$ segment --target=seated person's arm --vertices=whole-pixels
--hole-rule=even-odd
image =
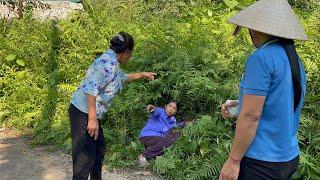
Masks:
[[[147,109],[147,112],[152,113],[152,117],[156,117],[160,115],[161,111],[161,108],[159,108],[153,105],[149,104],[146,109]]]
[[[152,112],[157,108],[153,105],[150,104],[146,106],[148,107],[146,108],[147,112],[151,113]]]

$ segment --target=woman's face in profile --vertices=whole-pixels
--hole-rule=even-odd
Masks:
[[[132,51],[128,50],[126,50],[126,51],[120,54],[119,59],[120,64],[124,64],[128,63],[128,62],[130,59],[132,55]]]
[[[175,102],[171,102],[165,106],[165,110],[167,115],[170,116],[174,116],[177,111],[177,104]]]

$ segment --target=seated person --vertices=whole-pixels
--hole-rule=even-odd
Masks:
[[[177,111],[177,101],[171,101],[163,108],[150,105],[147,106],[147,111],[152,113],[146,124],[140,133],[140,140],[143,144],[145,146],[145,150],[139,155],[139,162],[140,166],[144,166],[147,164],[147,160],[163,155],[163,150],[168,147],[172,145],[177,140],[181,133],[170,133],[174,128],[178,126],[175,116],[174,116]],[[184,122],[180,123],[179,122],[179,126],[183,124]]]

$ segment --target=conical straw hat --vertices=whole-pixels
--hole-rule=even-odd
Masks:
[[[308,37],[304,31],[303,27],[298,19],[295,14],[293,10],[287,1],[288,0],[260,0],[248,7],[229,19],[228,21],[238,26],[244,27],[264,33],[271,35],[288,39],[304,40],[308,40]]]

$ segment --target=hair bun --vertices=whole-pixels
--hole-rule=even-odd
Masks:
[[[134,41],[133,37],[129,34],[125,32],[121,31],[110,40],[110,49],[111,49],[117,53],[121,53],[127,51],[125,50],[129,50],[132,51],[134,47]]]
[[[117,53],[122,52],[126,50],[126,46],[124,37],[120,34],[118,34],[112,38],[110,42],[111,46],[111,50],[112,49]]]
[[[120,41],[124,42],[124,37],[120,34],[118,34],[114,37],[118,37]]]

